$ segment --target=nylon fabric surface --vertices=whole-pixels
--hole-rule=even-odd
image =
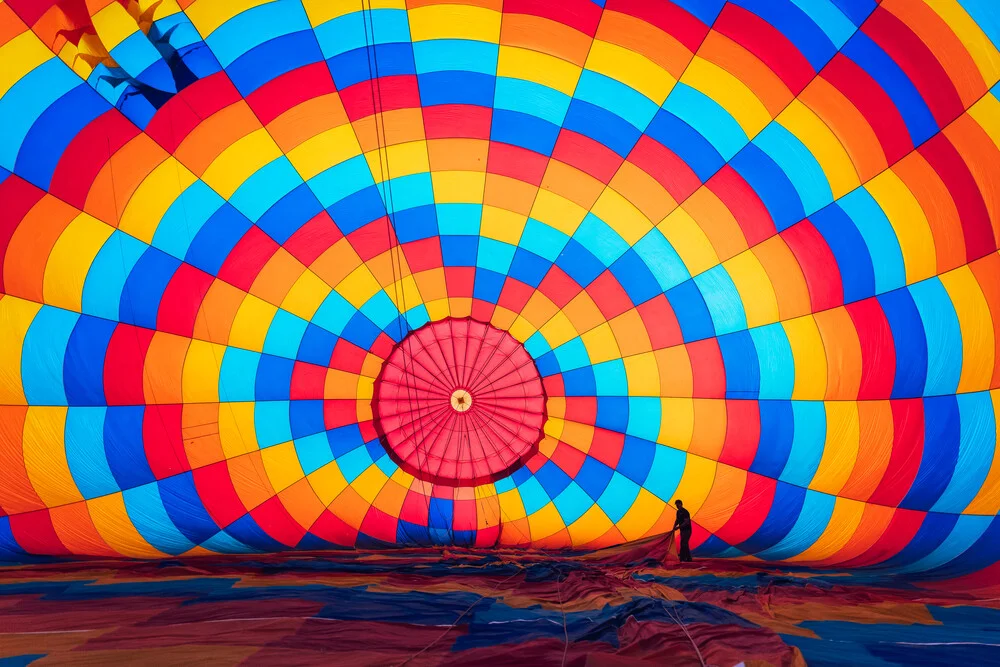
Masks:
[[[423,551],[170,559],[155,563],[87,563],[13,567],[0,571],[0,602],[5,622],[0,637],[0,658],[15,664],[130,664],[187,665],[194,661],[216,665],[329,664],[332,655],[342,665],[663,665],[772,666],[998,664],[995,647],[1000,637],[1000,611],[996,603],[962,590],[933,591],[908,578],[792,567],[767,570],[726,560],[680,566],[667,538],[607,553],[534,556],[514,551]]]
[[[998,576],[1000,321],[1000,9],[989,0],[161,0],[0,0],[0,558],[146,558],[429,545],[540,549],[593,549],[650,538],[672,527],[676,497],[692,512],[694,556],[883,570],[985,586]],[[441,344],[426,349],[444,372],[428,375],[405,353],[398,388],[381,413],[375,384],[394,350],[408,349],[426,326],[458,331],[471,323],[510,338],[509,358],[531,360],[493,376],[493,358]],[[483,388],[450,371],[464,364],[498,392],[515,371],[545,400],[476,397]]]

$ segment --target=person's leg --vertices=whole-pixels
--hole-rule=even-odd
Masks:
[[[692,560],[690,553],[689,540],[691,536],[691,532],[682,532],[680,534],[681,543],[680,541],[679,559],[683,562],[691,562]]]

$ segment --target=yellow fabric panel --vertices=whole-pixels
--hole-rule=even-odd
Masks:
[[[552,417],[551,414],[542,427],[545,435],[557,440],[561,438],[562,436],[565,425],[565,421],[561,418]]]
[[[69,469],[64,439],[65,423],[67,407],[33,406],[28,408],[23,431],[23,443],[24,465],[32,485],[41,500],[49,507],[83,500]]]
[[[938,15],[942,17],[952,30],[956,34],[975,61],[982,76],[987,85],[1000,80],[1000,54],[987,36],[960,4],[957,0],[924,0]]]
[[[350,484],[358,494],[369,504],[374,503],[380,492],[387,483],[389,478],[384,474],[378,466],[372,464],[355,479]]]
[[[54,57],[54,56],[32,31],[24,31],[0,47],[0,60],[4,65],[0,70],[0,98],[7,94],[15,84],[38,66]]]
[[[556,57],[529,49],[506,45],[501,45],[499,49],[497,76],[520,79],[534,82],[563,93],[568,96],[573,95],[582,70],[576,65]]]
[[[858,458],[860,434],[860,424],[857,403],[852,401],[832,401],[825,403],[826,415],[826,439],[820,464],[809,486],[812,489],[833,495],[839,494],[850,477]]]
[[[581,335],[581,340],[586,348],[592,364],[597,364],[602,362],[620,358],[621,356],[616,339],[609,323],[604,323],[599,326]]]
[[[994,419],[997,429],[997,436],[994,441],[994,451],[990,469],[978,493],[966,509],[964,513],[971,514],[996,515],[1000,512],[1000,390],[993,389],[990,393],[993,406]]]
[[[827,385],[827,363],[822,339],[815,321],[811,316],[805,316],[783,322],[782,325],[789,342],[794,362],[794,386],[792,396],[792,400],[822,400],[825,396]]]
[[[962,369],[958,389],[959,393],[985,390],[990,388],[995,360],[995,329],[988,303],[971,269],[966,265],[940,276],[940,280],[948,293],[956,311],[960,326],[963,350],[962,359]]]
[[[597,39],[593,43],[586,62],[586,68],[605,75],[614,80],[625,84],[644,95],[658,105],[662,105],[676,81],[667,71],[641,54],[618,45]]]
[[[526,517],[524,506],[519,493],[516,488],[500,494],[499,498],[501,515],[505,522]]]
[[[779,116],[777,121],[801,141],[821,166],[830,185],[834,198],[840,198],[860,185],[860,180],[849,154],[833,132],[817,115],[800,101],[794,99]]]
[[[772,119],[766,107],[746,85],[732,74],[711,62],[695,55],[680,81],[701,92],[724,108],[737,122],[750,139],[757,135]]]
[[[260,449],[256,437],[253,402],[232,402],[220,404],[219,408],[218,423],[219,436],[225,456],[227,459]]]
[[[976,122],[990,137],[995,145],[1000,149],[1000,101],[992,95],[986,95],[968,110],[968,113]]]
[[[745,311],[748,327],[753,328],[778,321],[779,315],[777,298],[772,284],[766,272],[754,253],[745,251],[724,262],[723,266],[733,282],[741,298],[741,302]]]
[[[414,140],[375,149],[365,153],[366,160],[376,183],[386,180],[430,171],[426,140]]]
[[[720,260],[714,248],[702,229],[686,210],[679,208],[670,213],[657,227],[680,257],[688,271],[692,275],[700,274],[718,264]]]
[[[261,353],[269,326],[277,311],[276,307],[253,295],[246,295],[236,314],[229,337],[229,345]]]
[[[54,245],[46,265],[43,287],[44,300],[47,304],[77,312],[81,312],[83,288],[90,268],[98,252],[113,232],[113,228],[82,212],[68,225]]]
[[[685,451],[689,449],[693,437],[695,412],[692,398],[666,397],[661,399],[661,424],[657,442],[675,449]]]
[[[416,282],[414,278],[408,275],[401,280],[396,281],[385,290],[390,299],[397,308],[401,311],[408,311],[422,304],[423,300]]]
[[[336,291],[355,307],[360,309],[369,299],[382,289],[380,285],[366,266],[362,265],[355,269],[342,281],[336,287]]]
[[[152,243],[158,224],[168,209],[187,187],[197,180],[195,176],[173,158],[169,157],[158,165],[141,183],[129,200],[122,214],[119,228],[124,232],[146,243]]]
[[[674,499],[662,499],[669,503],[676,499],[682,500],[686,509],[691,513],[692,518],[696,518],[697,512],[703,505],[709,494],[716,475],[717,463],[699,456],[687,455],[685,465],[680,483],[674,495]]]
[[[538,330],[525,318],[520,315],[518,315],[507,331],[517,340],[523,344]]]
[[[431,174],[434,193],[435,202],[439,204],[446,203],[482,203],[484,194],[486,177],[485,172],[465,171],[437,171]]]
[[[482,41],[494,44],[499,44],[501,16],[499,12],[489,9],[457,4],[440,4],[408,10],[411,37],[414,42],[435,39],[465,39]]]
[[[568,199],[545,189],[539,189],[529,216],[549,226],[562,232],[571,237],[585,217],[588,211],[579,205]]]
[[[546,341],[553,349],[571,340],[579,335],[579,333],[564,312],[560,310],[547,322],[539,329]]]
[[[198,340],[192,340],[185,358],[182,380],[183,399],[185,403],[211,403],[219,401],[219,377],[225,346]]]
[[[185,8],[185,13],[203,37],[206,37],[231,18],[254,7],[266,4],[271,0],[227,0],[223,3],[216,0],[196,0]]]
[[[907,284],[912,284],[936,274],[936,255],[934,241],[929,224],[923,211],[916,199],[901,179],[891,169],[875,177],[865,187],[883,210],[888,218],[900,244],[903,256]]]
[[[224,198],[229,199],[238,188],[252,175],[267,164],[281,156],[280,150],[274,143],[266,129],[260,128],[241,138],[225,149],[209,166],[202,176],[202,180]]]
[[[315,27],[335,18],[358,12],[364,9],[406,9],[406,0],[363,0],[359,4],[358,0],[301,0],[306,11],[311,25]]]
[[[574,522],[567,527],[571,539],[574,546],[580,546],[585,545],[599,538],[607,532],[613,525],[609,517],[595,504]],[[533,530],[531,538],[536,538]]]
[[[604,190],[592,209],[592,213],[603,221],[630,245],[635,245],[652,227],[652,223],[630,202],[614,190],[609,188]]]
[[[26,400],[21,379],[21,359],[23,342],[27,331],[40,308],[39,304],[7,295],[0,297],[0,405],[26,405]]]
[[[649,352],[624,358],[624,364],[627,377],[629,396],[660,396],[659,374],[656,359],[653,353]]]
[[[300,275],[286,296],[281,305],[283,309],[309,322],[332,289],[314,273],[307,270]]]
[[[659,498],[644,488],[641,488],[635,501],[621,519],[617,522],[616,526],[625,538],[630,541],[641,539],[655,523],[666,505],[666,501]]]
[[[91,15],[92,24],[106,49],[110,51],[116,47],[133,33],[138,31],[138,24],[128,13],[125,8],[116,2],[111,2],[98,11]]]
[[[260,455],[266,472],[267,478],[275,492],[280,492],[304,477],[305,475],[299,463],[293,442],[287,442],[260,450]]]
[[[110,495],[87,500],[87,507],[95,527],[102,538],[114,550],[129,558],[161,558],[168,555],[160,552],[147,542],[136,529],[129,516],[121,493],[115,493]]]
[[[329,506],[332,501],[349,485],[335,462],[330,462],[312,473],[308,477],[311,485],[324,505]]]
[[[861,521],[865,508],[864,503],[846,498],[837,498],[831,518],[824,532],[810,547],[801,553],[788,559],[791,562],[815,562],[824,560],[834,555],[842,549],[854,535]]]
[[[319,133],[300,144],[286,154],[288,159],[305,181],[320,173],[361,153],[361,149],[353,128],[349,123]]]
[[[564,528],[565,524],[558,512],[553,502],[549,502],[540,509],[527,517],[532,540],[539,540],[554,535]]]
[[[488,205],[484,205],[481,223],[481,236],[504,242],[510,245],[517,245],[527,221],[527,216],[514,212]]]

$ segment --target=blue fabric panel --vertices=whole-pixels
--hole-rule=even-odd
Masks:
[[[953,476],[958,459],[961,434],[961,423],[957,400],[954,396],[924,398],[924,413],[925,431],[923,451],[917,475],[907,494],[900,503],[900,507],[925,511],[930,510],[944,492]]]
[[[726,398],[756,399],[760,391],[760,370],[756,350],[753,339],[748,331],[741,331],[736,333],[721,336],[717,339],[722,354],[726,377]]]
[[[936,121],[920,93],[907,75],[894,60],[890,57],[869,37],[860,30],[842,47],[842,53],[856,63],[869,74],[890,97],[903,118],[914,146],[921,144],[939,131]]]
[[[884,312],[893,335],[897,365],[891,398],[907,398],[918,397],[923,394],[928,368],[928,349],[922,321],[918,310],[908,289],[899,289],[880,296],[878,300]]]
[[[158,482],[161,499],[166,512],[179,531],[189,540],[196,544],[200,544],[218,532],[221,527],[216,525],[202,503],[194,485],[192,473],[185,472],[178,475],[174,475]]]
[[[780,400],[760,400],[758,404],[760,416],[760,442],[749,472],[776,479],[780,476],[788,461],[792,448],[794,433],[794,415],[791,402]]]
[[[324,60],[311,29],[283,35],[262,43],[249,50],[226,67],[226,72],[244,98],[263,85],[297,68]]]
[[[69,405],[90,405],[97,406],[106,404],[103,381],[105,352],[116,327],[116,323],[104,319],[81,316],[69,338],[63,368],[63,382],[66,392],[66,399]]]
[[[96,118],[110,109],[107,102],[84,84],[72,89],[46,109],[34,122],[25,137],[15,164],[15,170],[21,177],[43,189],[47,189],[60,159],[72,140]]]
[[[806,500],[807,489],[779,481],[776,488],[775,496],[768,514],[762,525],[752,537],[735,546],[742,551],[749,553],[755,553],[767,550],[781,542],[793,529],[801,514]]]
[[[140,486],[154,481],[154,476],[148,464],[143,444],[143,422],[144,406],[116,406],[107,409],[104,425],[104,444],[106,459],[119,488],[124,489]]]
[[[864,238],[844,210],[837,206],[829,206],[810,216],[810,220],[823,237],[833,253],[838,265],[843,283],[845,304],[873,296],[876,292],[875,269]]]
[[[665,293],[680,326],[684,342],[686,343],[716,336],[711,315],[707,307],[700,291],[693,281],[686,281]]]

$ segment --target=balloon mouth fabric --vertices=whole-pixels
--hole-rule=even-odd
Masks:
[[[372,406],[376,431],[389,456],[404,470],[420,480],[451,486],[476,486],[501,479],[519,469],[537,452],[546,418],[546,395],[536,364],[522,344],[505,331],[472,319],[449,318],[425,325],[407,335],[392,351],[383,364],[375,384]]]

